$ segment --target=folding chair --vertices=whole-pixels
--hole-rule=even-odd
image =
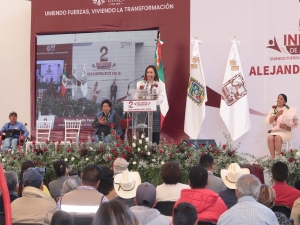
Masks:
[[[287,150],[288,151],[293,148],[292,143],[292,139],[286,142],[283,142],[282,145],[282,150]]]
[[[285,205],[275,205],[271,208],[273,212],[280,212],[284,214],[284,216],[285,214],[287,218],[290,218],[291,210],[291,208]]]
[[[52,127],[52,121],[36,121],[36,145],[40,144],[47,140],[48,141],[50,141],[50,135]],[[32,141],[28,142],[26,142],[26,154],[28,150],[30,145],[32,145]]]
[[[64,141],[61,142],[61,144],[71,144],[70,140],[71,140],[75,142],[77,139],[77,138],[79,139],[80,132],[81,126],[81,120],[65,120],[65,134]],[[58,143],[56,141],[55,145],[56,147]]]
[[[172,216],[174,206],[175,202],[173,201],[160,201],[159,203],[158,201],[155,207],[160,213],[166,216]]]

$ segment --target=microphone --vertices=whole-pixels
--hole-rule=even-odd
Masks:
[[[127,91],[127,95],[126,95],[128,99],[129,90],[130,84],[144,77],[144,75],[128,83]]]

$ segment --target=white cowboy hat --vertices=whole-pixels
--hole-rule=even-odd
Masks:
[[[250,172],[248,168],[240,168],[240,166],[236,163],[231,163],[228,168],[228,170],[224,169],[221,170],[221,177],[225,185],[230,189],[236,189],[236,183],[239,178],[240,177],[244,174],[250,174]]]
[[[114,188],[118,196],[122,197],[120,198],[128,199],[133,198],[136,196],[136,192],[137,188],[141,183],[141,179],[139,173],[137,172],[129,172],[128,170],[124,170],[121,174],[117,174],[114,179]]]

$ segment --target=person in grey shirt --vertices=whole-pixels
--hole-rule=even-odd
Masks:
[[[201,156],[199,161],[199,165],[203,167],[207,170],[208,174],[208,184],[206,188],[218,193],[226,189],[226,187],[224,183],[221,178],[214,176],[213,171],[214,173],[215,166],[213,157],[209,154],[205,154]]]

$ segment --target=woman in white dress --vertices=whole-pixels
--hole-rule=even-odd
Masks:
[[[272,106],[272,108],[269,112],[266,119],[265,123],[266,125],[270,125],[270,123],[273,127],[267,132],[269,133],[268,138],[268,147],[272,158],[280,154],[281,150],[282,143],[291,140],[292,136],[292,132],[291,131],[294,126],[289,126],[282,121],[284,116],[285,112],[289,110],[289,106],[287,105],[286,104],[287,100],[287,96],[284,94],[279,94],[277,100],[277,105]],[[294,125],[297,124],[297,120],[295,116],[293,119]]]

